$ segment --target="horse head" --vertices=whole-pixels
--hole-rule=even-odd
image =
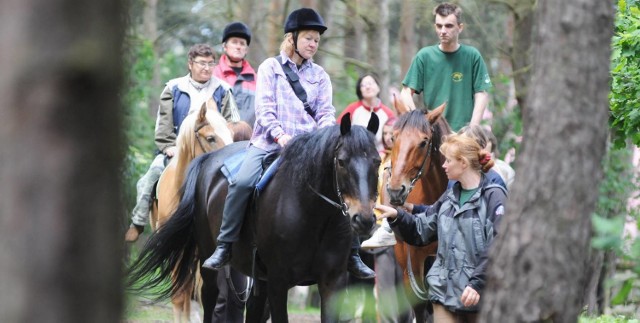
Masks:
[[[193,141],[191,159],[203,153],[219,149],[233,142],[233,135],[231,131],[227,126],[226,121],[222,115],[217,110],[215,102],[211,98],[203,104],[194,119],[192,132],[194,136]]]
[[[352,228],[359,234],[368,234],[374,226],[376,220],[373,210],[377,196],[377,174],[381,159],[375,147],[375,135],[379,126],[379,118],[373,113],[366,129],[359,126],[352,126],[349,112],[342,118],[340,127],[341,139],[336,147],[334,161],[336,189],[345,215],[349,215]]]
[[[394,131],[394,143],[391,153],[391,172],[387,188],[391,205],[401,206],[405,203],[409,194],[416,183],[422,176],[426,176],[433,163],[441,163],[440,159],[435,156],[440,156],[439,148],[442,137],[449,129],[443,116],[446,103],[429,112],[415,110],[401,115],[396,123]],[[435,126],[439,121],[443,126]]]

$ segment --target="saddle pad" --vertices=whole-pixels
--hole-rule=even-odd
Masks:
[[[230,184],[236,183],[236,178],[239,171],[241,165],[246,155],[247,151],[243,149],[225,159],[221,168],[221,171],[225,177],[226,177]],[[280,162],[279,156],[263,173],[259,181],[256,185],[256,189],[261,192],[266,186],[277,170],[279,166]]]
[[[221,171],[227,179],[230,184],[234,184],[236,181],[236,176],[247,152],[247,149],[243,149],[228,157],[223,161],[223,165],[221,167]]]

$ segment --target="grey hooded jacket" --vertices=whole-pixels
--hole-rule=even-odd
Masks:
[[[458,206],[461,187],[459,182],[445,192],[436,203],[427,208],[425,212],[415,216],[399,209],[397,219],[390,222],[391,228],[406,242],[412,245],[422,246],[437,240],[438,244],[436,260],[426,276],[426,281],[429,286],[429,300],[443,305],[451,311],[464,311],[475,312],[479,310],[479,305],[464,308],[459,298],[467,285],[481,294],[485,284],[485,275],[488,247],[497,233],[497,225],[504,212],[504,204],[506,200],[506,190],[502,187],[492,183],[483,175],[480,187],[464,205]]]

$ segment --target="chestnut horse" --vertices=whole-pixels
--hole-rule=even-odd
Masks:
[[[154,231],[161,227],[175,210],[179,200],[179,189],[184,179],[186,170],[190,162],[196,157],[205,153],[222,148],[232,142],[232,132],[227,126],[227,122],[217,110],[215,101],[210,99],[202,105],[199,111],[189,114],[182,123],[176,141],[177,153],[171,160],[163,172],[157,184],[156,197],[152,208],[150,224]],[[191,296],[195,287],[194,285],[189,285],[181,292],[172,297],[174,322],[189,321],[191,309]]]
[[[415,110],[400,116],[394,127],[394,143],[391,154],[391,167],[387,187],[388,198],[391,205],[401,206],[406,202],[416,204],[432,204],[444,193],[447,187],[448,179],[442,167],[445,158],[439,151],[440,144],[443,136],[452,132],[443,115],[444,104],[430,112]],[[429,256],[435,256],[437,246],[436,242],[423,247],[413,247],[399,240],[394,249],[398,263],[402,267],[407,295],[412,305],[417,322],[425,322],[427,318],[426,287],[424,279],[426,273],[425,262]],[[402,104],[398,99],[395,105]]]

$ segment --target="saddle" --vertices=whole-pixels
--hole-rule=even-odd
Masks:
[[[276,151],[270,153],[265,156],[262,162],[262,173],[260,179],[256,185],[256,192],[262,192],[269,182],[276,172],[280,163],[279,154],[280,156],[280,151]],[[246,150],[242,150],[228,157],[224,160],[221,169],[222,174],[226,177],[230,184],[234,183],[236,181],[236,177],[247,152]]]
[[[276,151],[270,153],[265,156],[262,162],[262,174],[254,190],[253,196],[248,203],[247,212],[257,212],[257,197],[266,187],[275,174],[279,166],[281,160],[279,157],[281,151]],[[228,157],[224,160],[220,170],[227,179],[230,184],[234,183],[242,163],[248,150],[244,149]],[[266,272],[266,268],[260,258],[254,244],[253,253],[253,269],[252,267],[253,277],[257,277],[257,271]],[[251,231],[254,238],[256,234],[256,229],[255,225],[248,221],[251,227]],[[259,293],[256,286],[255,293]]]

